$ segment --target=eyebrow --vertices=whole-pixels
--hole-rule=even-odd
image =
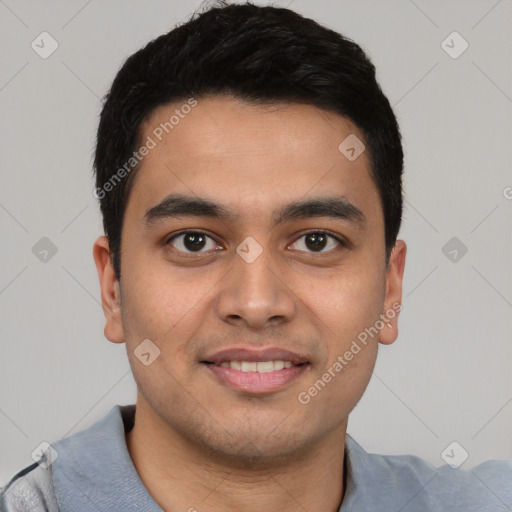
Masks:
[[[301,200],[289,203],[273,214],[272,218],[275,225],[281,224],[288,221],[319,217],[326,217],[346,221],[362,229],[366,223],[366,218],[362,211],[348,200],[345,196],[336,196],[334,197],[318,197],[307,200]],[[159,222],[171,218],[189,216],[211,218],[226,222],[232,222],[238,218],[237,214],[226,207],[205,198],[176,193],[172,193],[164,198],[161,202],[147,210],[143,218],[146,227],[150,228]]]

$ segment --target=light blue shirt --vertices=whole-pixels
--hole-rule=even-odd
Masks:
[[[1,510],[7,512],[90,512],[106,511],[113,512],[162,512],[141,481],[131,459],[125,443],[125,432],[133,427],[135,405],[121,406],[115,405],[107,415],[87,429],[51,444],[58,456],[46,469],[36,463],[19,472],[2,491]],[[415,456],[407,455],[395,456],[371,454],[365,451],[348,433],[346,439],[347,473],[347,486],[340,512],[457,512],[512,511],[512,461],[487,461],[470,470],[456,469],[446,465],[437,468]],[[191,507],[200,508],[200,504],[191,503]]]

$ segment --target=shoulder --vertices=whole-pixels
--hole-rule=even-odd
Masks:
[[[58,512],[58,507],[54,491],[51,466],[46,470],[36,462],[17,473],[0,492],[0,511],[5,512]]]
[[[493,460],[482,463],[470,469],[454,468],[447,464],[437,467],[414,455],[380,455],[367,452],[352,439],[346,441],[354,488],[360,496],[357,500],[371,509],[380,506],[393,506],[405,512],[434,511],[468,512],[485,510],[502,511],[512,510],[512,461],[502,460]]]
[[[411,497],[411,502],[415,501],[431,508],[427,510],[445,510],[465,512],[486,510],[503,511],[512,509],[512,461],[498,460],[489,460],[470,469],[454,468],[447,464],[437,467],[420,458],[413,456],[404,457],[398,460],[393,459],[389,464],[396,470],[397,474],[409,475],[409,479],[417,482],[417,495]]]
[[[111,510],[115,501],[123,498],[132,508],[123,505],[122,510],[142,510],[150,497],[138,476],[127,451],[124,434],[126,429],[134,421],[134,406],[116,406],[107,414],[85,429],[48,445],[43,449],[37,462],[17,473],[0,493],[0,512],[58,512],[62,510],[81,512],[92,509],[99,510]],[[138,502],[134,505],[131,493],[134,489],[143,506],[139,507]]]

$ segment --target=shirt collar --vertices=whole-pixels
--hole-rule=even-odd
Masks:
[[[80,512],[94,507],[100,510],[112,510],[113,505],[117,510],[129,512],[163,512],[159,505],[154,501],[141,480],[130,457],[126,444],[125,433],[133,428],[135,412],[135,405],[115,405],[108,414],[87,429],[57,442],[53,446],[59,455],[51,467],[58,502],[62,508],[70,512]],[[375,460],[347,433],[345,443],[346,465],[346,488],[342,505],[338,512],[348,512],[364,505],[364,495],[363,488],[369,481],[374,488],[378,485],[386,485],[390,482],[382,482],[384,472],[376,470]]]
[[[153,499],[140,479],[127,449],[125,438],[125,428],[132,428],[135,409],[135,405],[120,406],[116,404],[108,414],[87,429],[57,442],[53,446],[59,456],[51,466],[56,496],[61,509],[70,512],[82,512],[86,510],[122,510],[126,512],[164,512]]]

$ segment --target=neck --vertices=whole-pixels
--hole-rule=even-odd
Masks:
[[[339,512],[345,489],[346,470],[344,463],[346,422],[341,430],[334,431],[307,451],[277,461],[273,459],[266,464],[259,458],[241,461],[224,460],[217,454],[210,453],[202,447],[192,446],[161,420],[144,401],[137,399],[136,418],[133,429],[126,434],[126,442],[129,453],[139,476],[150,494],[162,509],[195,512],[211,512],[221,510],[252,512],[264,510],[279,510],[283,512],[302,510],[314,510],[320,512]]]

